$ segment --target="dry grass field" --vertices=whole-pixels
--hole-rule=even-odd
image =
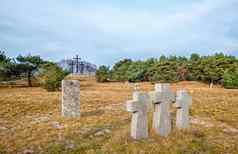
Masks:
[[[180,154],[189,153],[198,154],[229,153],[238,154],[238,90],[226,90],[217,86],[210,90],[207,85],[196,82],[182,82],[172,85],[173,90],[184,88],[188,90],[193,98],[193,104],[190,112],[192,125],[190,129],[181,131],[174,128],[169,137],[163,138],[156,135],[151,131],[151,124],[150,127],[150,136],[148,139],[139,141],[132,140],[129,135],[131,114],[125,111],[125,104],[126,100],[131,99],[132,89],[131,85],[127,83],[120,83],[116,82],[110,83],[96,83],[94,79],[82,78],[78,78],[81,82],[81,118],[75,119],[64,118],[60,116],[61,105],[60,101],[61,96],[61,92],[48,92],[38,87],[0,87],[0,153],[47,153],[51,154],[58,153],[96,153],[101,154],[108,153],[112,154],[116,153],[141,154],[148,153]],[[152,83],[140,83],[141,90],[148,91],[153,89]],[[172,109],[173,124],[175,116],[175,108]],[[152,118],[151,113],[149,113],[150,121],[150,125]]]

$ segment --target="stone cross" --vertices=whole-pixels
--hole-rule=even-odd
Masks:
[[[189,126],[189,106],[193,105],[192,104],[192,98],[188,93],[186,90],[179,90],[181,91],[177,91],[177,94],[176,101],[175,105],[177,109],[176,118],[176,127],[182,129],[188,128]]]
[[[148,136],[148,125],[147,110],[148,102],[149,98],[147,94],[144,94],[140,92],[137,91],[133,93],[133,100],[127,101],[127,111],[132,112],[131,132],[131,137],[135,139],[140,139],[147,138]]]
[[[79,117],[80,115],[80,82],[77,80],[63,80],[62,83],[62,116],[67,117]]]
[[[153,125],[152,127],[155,132],[160,135],[166,137],[170,133],[171,129],[171,123],[170,110],[170,106],[173,101],[175,101],[175,95],[170,89],[170,84],[156,84],[155,87],[155,91],[149,93],[150,97],[150,101],[151,101],[154,107],[153,118]]]

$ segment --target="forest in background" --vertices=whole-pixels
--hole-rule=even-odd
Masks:
[[[238,59],[234,56],[226,55],[222,53],[217,53],[213,55],[207,56],[202,56],[198,54],[192,53],[189,58],[182,56],[173,56],[165,57],[167,56],[162,56],[158,58],[150,58],[146,60],[142,61],[134,61],[130,59],[124,59],[114,64],[112,68],[104,65],[100,66],[96,74],[97,82],[121,81],[138,82],[142,81],[159,82],[166,82],[191,81],[199,81],[209,83],[211,88],[215,84],[219,84],[224,86],[226,88],[238,88]]]
[[[99,67],[96,73],[96,78],[98,82],[122,81],[135,82],[149,81],[150,82],[166,82],[171,83],[181,81],[198,81],[208,83],[211,87],[215,84],[219,84],[227,88],[238,88],[238,58],[234,56],[217,53],[213,55],[204,56],[194,53],[189,56],[191,57],[179,56],[161,56],[158,58],[151,58],[143,60],[134,61],[130,59],[124,59],[117,62],[111,67],[103,65]],[[48,90],[53,91],[59,88],[61,80],[69,73],[63,70],[55,63],[43,60],[40,56],[36,56],[28,55],[24,56],[20,55],[15,58],[10,58],[2,51],[0,51],[0,81],[7,81],[21,79],[27,79],[29,86],[32,86],[31,79],[37,79],[41,85]]]

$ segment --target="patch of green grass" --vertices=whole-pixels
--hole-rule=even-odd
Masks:
[[[65,143],[58,143],[52,144],[46,149],[44,153],[47,154],[73,154],[90,153],[103,154],[102,149],[101,151],[102,143],[103,143],[105,139],[103,138],[97,139],[99,138],[93,139],[94,138],[90,138],[84,139],[86,138],[82,138],[78,137],[80,138],[74,138],[74,140],[70,139],[73,141],[73,147],[68,147],[70,146]]]
[[[106,133],[102,134],[104,135],[97,136],[95,135],[96,133],[108,128],[110,126],[96,125],[95,125],[87,131],[82,134],[76,133],[71,133],[66,136],[64,140],[60,143],[56,143],[49,145],[46,149],[44,153],[47,154],[81,154],[87,153],[100,154],[104,154],[104,152],[102,150],[103,145],[107,142],[107,140],[111,138],[111,135]]]
[[[0,144],[0,154],[6,154],[7,153],[3,145]]]
[[[137,141],[130,138],[129,133],[128,127],[127,127],[123,129],[125,131],[120,130],[120,135],[118,131],[118,133],[113,135],[103,147],[104,153],[130,153],[135,154],[139,153],[172,154],[192,154],[190,153],[199,154],[207,154],[220,153],[222,149],[218,146],[210,143],[210,139],[206,137],[208,135],[202,132],[204,131],[195,129],[184,131],[173,131],[168,138],[164,138],[159,136],[155,134],[152,134],[148,139]]]

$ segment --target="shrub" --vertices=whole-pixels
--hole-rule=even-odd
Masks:
[[[133,62],[131,61],[133,60],[128,59],[124,59],[122,60],[121,60],[114,65],[111,72],[112,72],[112,79],[115,81],[127,81],[128,79],[127,73],[128,69]]]
[[[178,68],[175,62],[171,61],[163,61],[153,66],[150,70],[150,76],[149,80],[155,82],[177,82],[178,80],[178,74],[177,72]]]
[[[107,82],[110,76],[110,72],[109,67],[102,65],[104,66],[100,66],[96,73],[96,78],[97,82]]]
[[[230,70],[225,72],[224,77],[224,88],[231,89],[238,89],[238,69],[234,70]]]
[[[130,82],[134,82],[145,81],[146,76],[145,73],[146,75],[146,70],[147,68],[145,64],[143,62],[139,61],[138,62],[134,62],[134,63],[130,65],[126,73],[127,79]]]
[[[39,76],[38,74],[41,87],[47,90],[48,91],[54,91],[59,90],[60,85],[61,87],[61,81],[70,73],[61,69],[60,67],[53,63],[48,63],[43,65],[40,67]]]

